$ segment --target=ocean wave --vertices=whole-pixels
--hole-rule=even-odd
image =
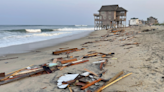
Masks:
[[[82,30],[94,30],[94,28],[58,28],[56,29],[20,29],[14,30],[16,29],[12,30],[5,30],[3,31],[14,32],[19,32],[23,33],[28,32],[46,32],[59,31],[69,31]]]
[[[32,32],[32,31],[40,30],[40,32],[51,32],[51,31],[55,31],[53,29],[14,29],[14,30],[3,30],[3,31],[8,31],[8,32],[30,32],[31,31]],[[27,30],[30,30],[30,31],[27,31]],[[39,32],[39,31],[38,32]]]

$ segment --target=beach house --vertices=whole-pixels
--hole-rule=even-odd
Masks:
[[[140,20],[137,18],[131,18],[129,21],[129,26],[138,26],[140,24]]]
[[[158,24],[158,22],[157,18],[155,18],[151,16],[152,17],[147,18],[147,23],[151,25],[156,24]]]
[[[126,20],[127,10],[122,7],[119,7],[119,5],[105,5],[103,6],[102,6],[98,12],[99,12],[98,14],[94,14],[94,26],[95,30],[105,29],[114,28],[125,27],[126,25]]]

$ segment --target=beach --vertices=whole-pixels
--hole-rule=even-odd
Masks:
[[[121,71],[124,71],[124,74],[131,73],[133,74],[129,76],[110,86],[103,90],[103,92],[114,92],[118,91],[135,92],[162,92],[164,89],[163,79],[164,75],[164,69],[162,69],[164,64],[163,59],[164,31],[163,33],[164,27],[160,26],[151,26],[153,27],[145,26],[140,27],[130,27],[124,28],[125,32],[118,34],[111,33],[111,30],[103,30],[93,31],[92,33],[88,33],[79,36],[79,34],[75,35],[78,37],[73,40],[70,36],[68,40],[63,41],[63,43],[53,43],[53,39],[50,41],[53,46],[47,47],[41,46],[43,43],[47,45],[46,41],[38,43],[31,43],[31,46],[37,45],[42,47],[39,49],[30,49],[30,52],[13,54],[8,55],[0,56],[0,72],[5,72],[6,74],[19,69],[26,67],[30,65],[37,65],[46,63],[51,61],[52,58],[66,57],[66,55],[52,55],[52,52],[61,48],[86,48],[83,50],[71,53],[69,56],[82,56],[88,54],[89,51],[93,51],[105,53],[116,53],[111,57],[107,57],[108,62],[104,69],[107,72],[101,77],[107,80],[111,78]],[[34,77],[29,77],[10,83],[0,86],[0,92],[69,92],[68,88],[66,89],[58,89],[57,84],[58,77],[59,77],[67,73],[82,73],[84,70],[84,68],[88,69],[98,74],[101,73],[99,67],[91,62],[103,60],[104,58],[98,56],[96,57],[87,58],[88,62],[80,64],[73,66],[67,67],[62,70],[55,71],[55,72],[50,74],[46,74]],[[83,45],[83,43],[102,39],[103,35],[107,34],[109,31],[109,36],[105,38],[108,41],[102,41],[94,43],[90,43]],[[80,90],[76,87],[71,87],[77,92],[85,92]],[[89,90],[93,90],[100,86],[94,86]],[[139,44],[128,45],[124,45],[128,43],[137,43]],[[12,58],[14,57],[18,57],[14,59],[3,60],[1,59]],[[146,29],[152,30],[147,32],[141,32]]]

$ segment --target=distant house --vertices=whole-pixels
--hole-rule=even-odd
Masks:
[[[94,14],[94,19],[95,29],[99,30],[100,29],[105,28],[103,29],[113,28],[117,26],[118,27],[125,27],[126,25],[126,16],[127,10],[123,8],[118,6],[119,5],[104,5],[106,6],[102,6],[98,12],[100,13],[98,14]]]
[[[140,24],[140,20],[137,18],[131,18],[129,22],[129,26],[138,26]]]
[[[158,24],[158,22],[157,18],[155,18],[151,16],[152,17],[147,18],[147,23],[152,25],[153,24]]]

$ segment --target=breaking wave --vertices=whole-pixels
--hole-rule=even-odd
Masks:
[[[73,31],[78,30],[76,31],[81,30],[94,30],[94,28],[59,28],[55,29],[19,29],[9,30],[5,30],[3,31],[14,32],[46,32],[59,31]]]

